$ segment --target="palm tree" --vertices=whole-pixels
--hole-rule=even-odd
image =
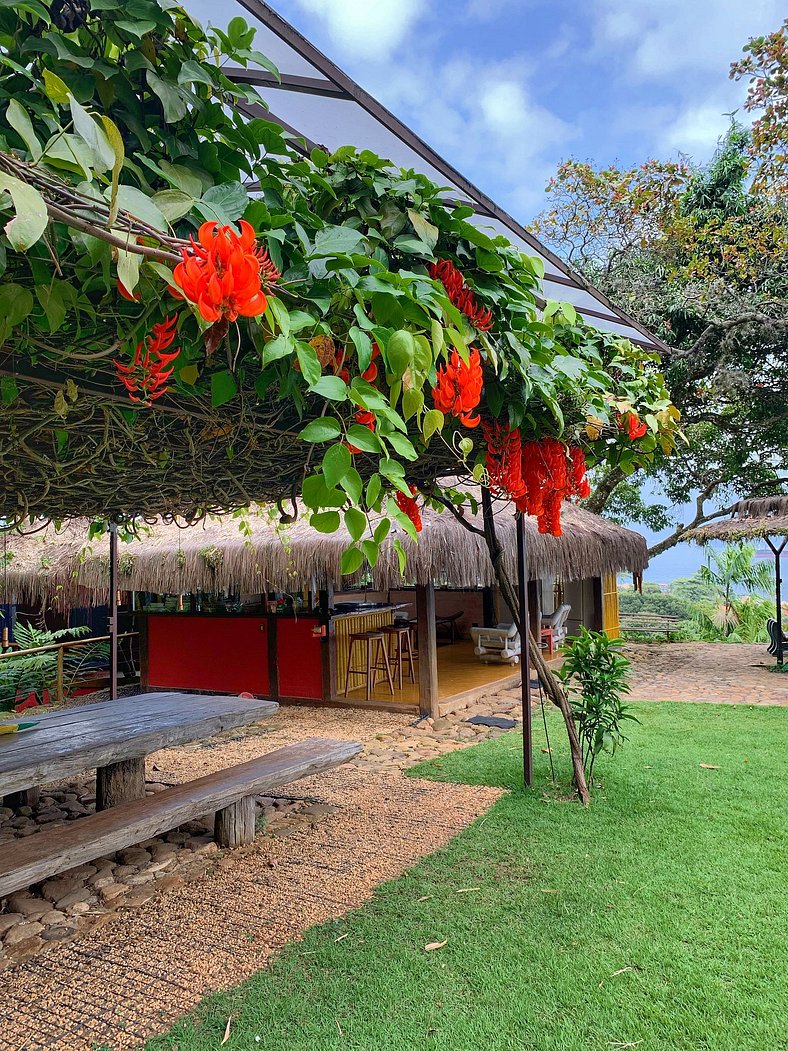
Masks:
[[[706,639],[750,642],[765,641],[765,622],[771,612],[771,605],[761,595],[768,592],[772,584],[770,567],[764,562],[755,562],[756,548],[751,544],[730,545],[719,551],[710,551],[707,563],[700,568],[698,575],[701,581],[712,589],[713,597],[710,602],[700,605],[693,619]]]

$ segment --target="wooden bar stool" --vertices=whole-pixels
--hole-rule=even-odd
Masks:
[[[411,627],[406,623],[404,624],[395,624],[383,626],[380,630],[388,636],[389,646],[389,660],[392,668],[397,674],[399,690],[403,689],[403,678],[402,665],[404,660],[408,659],[408,665],[410,681],[415,684],[414,657],[411,639]]]
[[[346,674],[344,696],[348,697],[350,677],[352,673],[366,678],[366,700],[372,700],[372,691],[377,681],[377,670],[385,671],[391,694],[395,694],[386,644],[386,637],[382,631],[377,630],[349,634],[349,644],[348,661]],[[363,668],[353,668],[354,649],[358,642],[364,650],[365,664]]]

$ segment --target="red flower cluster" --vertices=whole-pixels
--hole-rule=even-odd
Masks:
[[[631,411],[618,418],[618,425],[621,430],[626,430],[628,438],[632,441],[637,440],[645,435],[647,431],[647,424],[641,421],[636,413]]]
[[[505,496],[515,501],[521,500],[525,494],[525,487],[522,475],[522,443],[519,429],[512,430],[508,424],[501,425],[498,421],[485,422],[483,424],[483,432],[487,445],[486,462],[490,489],[493,495]]]
[[[449,260],[443,259],[430,265],[429,274],[432,279],[441,281],[452,303],[467,316],[471,323],[480,331],[488,331],[492,326],[492,314],[490,310],[478,306],[472,292],[467,286],[461,272]]]
[[[180,348],[169,354],[163,353],[174,341],[177,315],[173,315],[162,322],[153,325],[152,333],[147,337],[146,344],[138,343],[132,363],[128,365],[118,360],[114,361],[118,377],[126,388],[132,401],[148,404],[160,397],[168,390],[166,383],[173,371],[173,363],[180,353]]]
[[[242,219],[239,224],[241,231],[240,235],[229,225],[220,226],[215,222],[206,222],[199,229],[197,242],[192,236],[190,249],[182,249],[182,260],[174,269],[174,279],[179,290],[171,288],[172,293],[196,304],[204,321],[215,323],[223,319],[227,322],[233,322],[240,316],[253,317],[264,313],[267,307],[267,298],[263,291],[281,276],[265,250],[257,245],[253,227]]]
[[[409,485],[411,496],[409,497],[403,493],[398,491],[395,498],[398,507],[408,517],[415,527],[416,532],[422,532],[422,521],[415,494],[418,492],[415,486]]]
[[[487,450],[486,462],[491,493],[513,499],[518,510],[537,518],[539,532],[561,536],[560,509],[563,500],[574,495],[585,498],[590,494],[590,486],[586,477],[585,455],[579,447],[565,447],[558,439],[548,438],[523,444],[519,430],[495,422],[483,424]]]
[[[347,349],[343,350],[341,349],[336,353],[333,363],[333,368],[334,374],[339,376],[344,382],[349,383],[351,378],[348,366],[349,360],[349,353]],[[380,357],[380,350],[377,344],[373,343],[372,348],[371,361],[369,366],[361,375],[363,379],[370,383],[374,383],[378,375],[378,366],[375,360]]]
[[[473,411],[480,403],[483,381],[480,355],[478,349],[472,348],[469,355],[469,361],[467,365],[460,357],[457,351],[453,351],[449,362],[437,369],[437,384],[432,393],[435,407],[445,414],[457,416],[465,426],[471,428],[478,426],[481,421],[480,415],[473,415]]]

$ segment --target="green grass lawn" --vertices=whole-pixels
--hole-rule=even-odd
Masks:
[[[448,846],[384,887],[359,912],[312,930],[265,971],[230,993],[212,997],[191,1017],[148,1045],[150,1051],[207,1051],[219,1048],[228,1015],[234,1016],[228,1049],[408,1051],[415,1048],[442,1051],[600,1051],[617,1047],[649,1051],[761,1051],[788,1048],[788,909],[786,849],[788,710],[665,703],[635,706],[639,718],[622,753],[598,764],[604,784],[589,812],[562,800],[549,785],[546,756],[538,750],[537,788],[527,794],[518,788]],[[514,733],[417,768],[430,778],[511,787],[519,777],[521,740]],[[549,724],[561,765],[560,727],[554,717]],[[425,953],[424,944],[446,940],[445,948]]]

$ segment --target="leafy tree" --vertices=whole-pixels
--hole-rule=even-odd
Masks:
[[[534,228],[614,299],[641,319],[667,343],[661,359],[690,445],[682,458],[660,462],[649,473],[666,498],[664,505],[644,496],[628,465],[612,463],[599,472],[589,507],[662,529],[673,519],[674,532],[651,549],[655,555],[681,541],[686,530],[727,512],[719,502],[776,490],[783,479],[780,469],[788,442],[788,212],[784,198],[750,186],[749,136],[734,123],[712,161],[704,167],[650,162],[634,170],[600,169],[571,160],[562,165],[548,187],[549,203]],[[696,510],[690,521],[675,521],[670,507],[692,503]]]
[[[647,590],[644,585],[643,593],[624,590],[619,592],[619,602],[621,612],[626,614],[635,613],[646,613],[678,617],[682,619],[689,619],[692,614],[691,604],[687,600],[670,593],[663,592],[659,589]]]
[[[753,124],[753,155],[756,163],[755,178],[759,187],[771,186],[777,193],[788,188],[788,18],[778,30],[768,35],[752,38],[744,47],[745,57],[732,64],[730,77],[737,80],[748,79],[749,83],[745,106],[747,110],[759,114]]]
[[[756,547],[751,544],[731,544],[719,551],[710,551],[707,563],[699,569],[699,580],[711,590],[711,601],[701,603],[695,612],[694,619],[703,639],[710,641],[734,641],[753,642],[766,640],[765,622],[773,612],[773,604],[757,594],[769,591],[772,585],[772,570],[768,563],[755,561]]]
[[[713,587],[702,579],[700,573],[696,573],[692,576],[687,578],[678,578],[671,582],[669,590],[670,594],[689,603],[694,603],[711,600],[714,594]]]

